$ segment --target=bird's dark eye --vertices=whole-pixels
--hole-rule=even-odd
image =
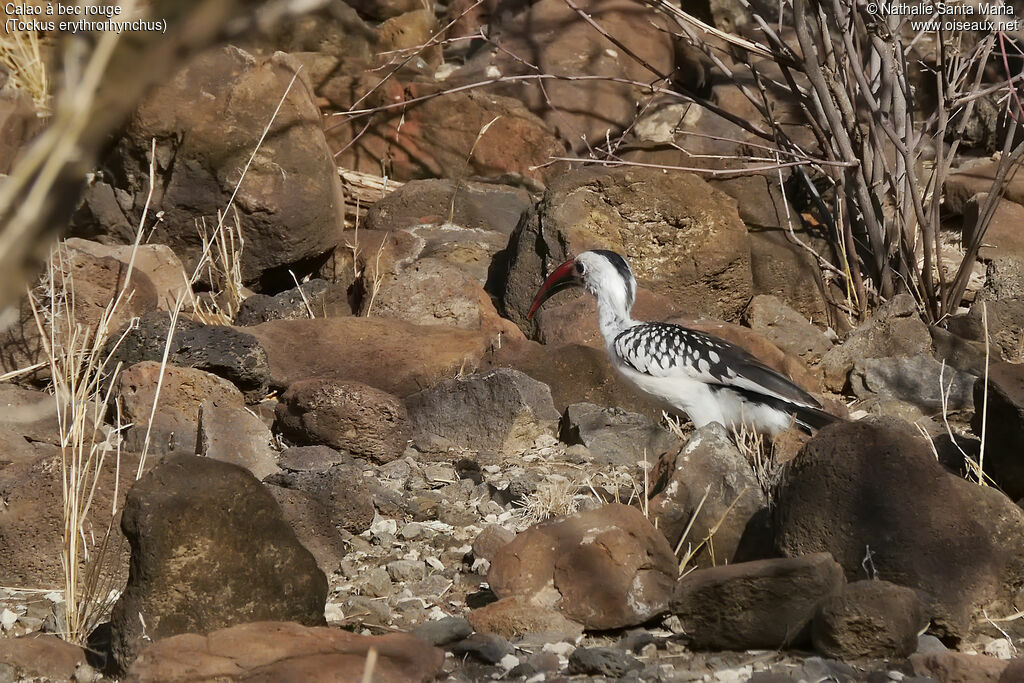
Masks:
[[[575,270],[577,274],[581,276],[585,273],[585,269],[584,265],[580,262],[576,262],[575,266]]]

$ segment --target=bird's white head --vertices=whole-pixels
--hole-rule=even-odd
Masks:
[[[620,326],[631,322],[629,314],[634,303],[636,291],[636,281],[626,260],[620,254],[607,250],[594,250],[584,252],[561,265],[552,272],[543,284],[534,299],[527,317],[531,318],[539,307],[554,294],[571,286],[581,286],[597,298],[602,325],[606,322],[614,326]]]

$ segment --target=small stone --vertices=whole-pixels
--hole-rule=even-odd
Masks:
[[[360,623],[371,623],[377,625],[386,625],[391,618],[391,611],[386,601],[365,596],[352,595],[346,598],[343,604],[343,608],[346,618],[354,620]]]
[[[401,583],[406,583],[418,581],[424,578],[426,571],[423,561],[401,560],[397,560],[387,564],[387,573],[393,581]]]
[[[288,447],[280,454],[278,465],[283,469],[295,472],[325,472],[335,465],[344,464],[352,464],[353,460],[351,456],[325,445]]]
[[[488,524],[477,536],[472,545],[473,553],[474,557],[490,561],[499,550],[515,538],[515,534],[501,526],[496,524]]]
[[[644,666],[640,661],[631,655],[621,650],[607,647],[597,647],[593,648],[577,648],[569,657],[569,674],[600,675],[614,677],[623,677],[627,672],[641,670]]]
[[[461,617],[449,616],[438,620],[428,621],[412,629],[411,633],[425,642],[435,646],[443,646],[453,642],[467,638],[473,633],[473,628],[467,619]]]
[[[389,573],[386,568],[377,566],[362,574],[362,593],[367,596],[372,597],[387,597],[393,594],[395,589],[390,577]]]
[[[506,639],[496,635],[476,633],[454,644],[449,650],[457,657],[470,656],[486,664],[498,664],[507,655],[514,654],[514,648]]]

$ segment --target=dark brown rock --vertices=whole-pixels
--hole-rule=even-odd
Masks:
[[[965,634],[974,612],[1024,585],[1024,513],[996,489],[976,485],[946,471],[914,428],[904,423],[875,423],[862,421],[836,424],[819,431],[789,464],[777,493],[774,518],[777,548],[787,556],[829,551],[852,581],[864,577],[865,558],[870,550],[870,565],[879,578],[925,592],[933,602],[926,606],[939,632],[956,638]]]
[[[762,334],[785,352],[798,356],[809,365],[816,364],[833,345],[823,332],[808,321],[803,315],[791,308],[775,295],[762,295],[753,296],[744,313],[744,320],[753,330]]]
[[[800,557],[762,560],[695,570],[679,580],[672,597],[672,612],[678,615],[695,648],[742,650],[753,649],[775,649],[807,643],[809,635],[809,624],[817,608],[825,599],[839,591],[845,582],[842,568],[825,552]]]
[[[533,604],[556,609],[570,619],[592,629],[610,629],[641,624],[665,611],[678,569],[672,550],[663,536],[634,508],[617,504],[610,505],[541,523],[521,533],[494,556],[488,578],[491,589],[500,597],[517,596]]]
[[[146,641],[196,631],[205,633],[254,620],[279,619],[311,625],[323,624],[328,581],[311,554],[298,541],[270,493],[245,469],[211,459],[191,456],[173,456],[164,460],[130,488],[120,523],[132,549],[129,580],[111,615],[111,653],[116,666],[126,670]]]
[[[347,553],[346,544],[332,518],[331,510],[315,497],[302,490],[265,483],[266,487],[273,496],[279,506],[286,521],[294,531],[300,543],[309,550],[316,560],[318,567],[328,576],[341,570],[341,564]]]
[[[205,636],[190,633],[163,639],[147,647],[132,666],[125,680],[134,682],[157,680],[180,683],[202,680],[242,681],[265,680],[283,680],[307,683],[330,680],[342,683],[357,683],[363,680],[368,661],[368,653],[372,648],[377,655],[373,673],[375,683],[407,683],[433,680],[440,671],[444,660],[443,652],[407,634],[397,633],[378,636],[362,636],[338,629],[279,622],[258,622],[238,625],[214,631]]]
[[[790,240],[784,230],[759,230],[751,229],[749,233],[751,252],[751,266],[754,294],[774,295],[807,318],[820,325],[831,325],[840,332],[846,331],[841,317],[832,312],[827,302],[824,285],[821,280],[821,269],[813,256]],[[828,258],[830,254],[827,244],[807,233],[798,231],[798,238],[811,245],[824,257]]]
[[[966,207],[970,199],[978,194],[991,192],[999,161],[987,157],[965,164],[949,175],[945,184],[944,203],[946,210],[953,214],[967,213]],[[1020,204],[1024,203],[1024,179],[1016,174],[1009,177],[1003,188],[1003,200]]]
[[[819,607],[811,626],[811,638],[815,650],[827,657],[843,660],[862,658],[905,658],[917,650],[918,644],[917,634],[927,622],[927,617],[923,611],[917,594],[911,589],[884,581],[862,580],[847,585],[836,595],[829,598]]]
[[[978,255],[983,261],[994,257],[1010,255],[1024,258],[1024,236],[1019,226],[1024,224],[1024,205],[1004,198],[999,200],[994,213],[983,237]],[[963,238],[965,243],[970,243],[974,238],[980,211],[989,196],[986,192],[970,197],[964,208],[963,223]],[[1017,199],[1024,202],[1024,194]]]
[[[353,534],[361,533],[369,528],[374,518],[374,505],[360,468],[354,464],[338,464],[323,472],[288,472],[271,476],[266,483],[301,491],[310,495],[327,514],[333,527],[343,529]],[[315,516],[318,511],[311,513]]]
[[[1024,443],[1024,366],[1000,361],[990,366],[988,374],[987,421],[981,407],[985,401],[986,378],[980,376],[974,386],[974,400],[977,407],[972,423],[974,434],[986,434],[984,470],[1008,496],[1017,501],[1024,496],[1024,455],[1020,446]]]
[[[322,444],[345,450],[357,457],[364,457],[379,463],[389,462],[403,454],[413,430],[405,406],[395,396],[361,383],[311,379],[293,383],[285,393],[276,411],[278,427],[290,438],[303,445]]]
[[[926,676],[944,683],[1003,683],[1002,674],[1010,667],[1010,662],[984,655],[947,651],[936,653],[916,653],[909,657],[915,676]],[[1016,679],[1011,679],[1004,682],[1011,683]]]
[[[202,248],[195,222],[204,217],[210,231],[239,183],[239,171],[245,166],[287,89],[287,97],[236,195],[234,205],[246,243],[241,255],[243,280],[250,283],[261,279],[291,282],[286,269],[324,254],[336,246],[344,221],[344,203],[341,183],[323,132],[319,109],[311,96],[312,88],[303,71],[289,91],[288,87],[300,63],[283,53],[260,60],[237,48],[228,46],[201,53],[143,101],[105,165],[119,169],[118,177],[129,179],[114,189],[128,194],[127,225],[137,225],[148,191],[148,161],[152,138],[157,140],[156,171],[162,182],[153,197],[150,214],[160,211],[165,218],[154,226],[153,241],[169,245],[192,268]],[[131,238],[87,213],[78,216],[76,231],[81,236],[101,235],[106,240],[128,242]],[[210,97],[196,98],[196,92],[208,92]]]
[[[691,527],[682,548],[703,546],[690,560],[690,566],[708,566],[732,561],[745,530],[752,517],[766,505],[765,496],[749,464],[733,443],[725,428],[715,422],[695,431],[685,445],[664,455],[658,468],[668,473],[667,480],[656,484],[660,490],[649,502],[648,513],[673,548],[677,548],[686,527]]]
[[[0,451],[0,462],[7,464],[14,462],[31,461],[39,457],[52,454],[61,442],[56,403],[54,395],[21,387],[4,382],[0,387],[0,443],[3,447]]]
[[[733,202],[693,174],[667,174],[655,169],[632,167],[609,168],[589,168],[564,174],[551,184],[532,218],[521,223],[510,243],[510,269],[502,299],[505,314],[531,335],[534,326],[525,319],[528,308],[544,277],[561,262],[587,249],[602,248],[615,250],[628,259],[639,284],[671,300],[685,313],[727,320],[737,319],[751,296],[750,252],[746,228],[737,213]]]
[[[590,462],[600,465],[610,464],[631,466],[643,461],[652,462],[663,453],[678,447],[680,443],[678,438],[643,415],[628,412],[615,408],[605,408],[589,403],[576,403],[567,407],[560,424],[560,440],[567,444],[581,444],[587,447]]]
[[[405,402],[413,428],[412,437],[415,445],[423,450],[446,449],[450,446],[506,452],[520,451],[531,446],[538,436],[555,433],[558,415],[554,408],[549,387],[516,370],[498,369],[446,381],[433,388],[408,396]]]
[[[234,324],[240,326],[250,326],[271,320],[318,317],[338,317],[352,314],[348,291],[349,285],[344,283],[330,283],[321,279],[314,279],[299,286],[273,296],[255,294],[242,301],[236,314]]]
[[[157,298],[157,309],[172,311],[179,297],[184,303],[187,310],[189,301],[183,265],[178,257],[168,246],[160,244],[120,245],[107,245],[78,238],[70,238],[64,241],[69,249],[88,254],[96,258],[113,258],[126,266],[130,263],[140,272],[145,274],[153,284]]]
[[[310,378],[334,379],[359,382],[402,397],[476,367],[488,346],[485,337],[477,332],[434,326],[418,326],[392,319],[353,317],[345,318],[273,321],[245,329],[267,349],[273,386],[287,387],[295,382]]]

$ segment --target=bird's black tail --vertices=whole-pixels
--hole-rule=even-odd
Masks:
[[[816,430],[820,429],[833,423],[843,421],[843,419],[818,408],[808,407],[798,407],[793,413],[795,423],[800,427],[809,433]]]

